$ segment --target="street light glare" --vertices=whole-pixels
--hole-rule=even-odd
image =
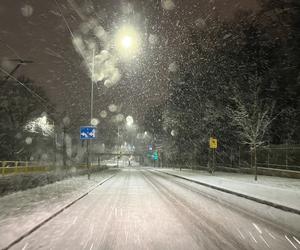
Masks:
[[[132,45],[132,37],[128,36],[124,36],[122,40],[122,46],[127,49],[131,47]]]
[[[132,26],[126,25],[119,29],[116,35],[115,44],[117,49],[120,56],[124,58],[128,58],[132,56],[137,53],[139,49],[139,45],[140,41],[138,33]]]
[[[132,126],[134,122],[134,121],[132,117],[133,116],[127,116],[126,118],[126,122],[127,126]]]

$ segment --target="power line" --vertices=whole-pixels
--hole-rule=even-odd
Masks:
[[[16,57],[18,57],[21,61],[22,59],[15,50],[6,43],[1,39],[0,40],[8,49],[9,49],[14,53]]]
[[[48,103],[48,101],[43,98],[28,87],[23,83],[20,81],[15,77],[8,72],[2,68],[0,66],[0,70],[11,78],[13,79],[22,86],[30,93],[38,99],[43,102]],[[45,107],[47,107],[46,104]]]
[[[72,38],[73,38],[74,41],[75,39],[75,37],[70,27],[70,26],[67,21],[61,9],[61,8],[58,3],[57,0],[54,0],[54,2],[55,2],[62,17],[64,21],[66,26],[70,33]],[[85,62],[90,72],[91,74],[92,72],[92,70],[86,58],[85,57],[83,52],[79,46],[77,46],[78,50],[80,51],[81,55]]]

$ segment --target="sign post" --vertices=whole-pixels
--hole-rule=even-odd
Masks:
[[[209,146],[212,151],[212,166],[210,170],[212,174],[213,172],[214,174],[215,166],[215,150],[216,150],[218,145],[217,144],[217,139],[212,137],[210,137],[209,142]]]
[[[90,179],[90,165],[89,154],[90,156],[89,147],[89,140],[96,139],[96,128],[92,126],[83,126],[81,127],[80,128],[80,138],[81,140],[85,140],[87,141],[86,146],[86,160],[88,172],[88,179]]]
[[[86,156],[86,161],[88,172],[88,179],[90,179],[90,168],[89,153],[89,140],[85,141],[87,142],[86,145],[86,152],[87,158]]]

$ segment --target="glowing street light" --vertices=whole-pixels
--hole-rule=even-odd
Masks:
[[[131,47],[133,43],[132,41],[132,37],[128,36],[124,36],[122,40],[122,46],[127,49]]]
[[[115,42],[116,48],[121,56],[126,58],[138,53],[140,41],[140,38],[138,33],[132,26],[126,25],[122,27],[119,30],[116,35]]]
[[[133,125],[134,121],[132,117],[133,116],[127,116],[126,118],[126,122],[127,126],[131,127]]]

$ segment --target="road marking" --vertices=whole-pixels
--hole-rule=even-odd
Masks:
[[[93,235],[94,229],[94,225],[93,223],[90,227],[90,234]]]
[[[237,229],[243,240],[244,238],[245,240],[245,237],[241,232],[239,229]]]
[[[249,233],[254,242],[257,243],[256,239],[254,237],[250,231]]]
[[[271,234],[267,229],[266,231],[270,236],[271,237],[274,239],[276,239],[276,237]]]
[[[267,246],[269,248],[271,247],[269,245],[263,237],[261,234],[260,237],[264,242]]]
[[[74,225],[76,222],[78,218],[78,217],[77,215],[74,219],[72,224]]]
[[[294,240],[300,245],[300,241],[294,236],[293,235]]]
[[[22,249],[23,250],[25,250],[27,248],[28,244],[27,242]]]
[[[125,235],[125,240],[127,244],[128,238],[128,232],[126,228]]]
[[[260,228],[254,223],[252,223],[253,225],[260,234],[262,234],[262,232]]]
[[[93,248],[93,242],[90,248],[90,250]]]
[[[294,245],[294,244],[285,234],[285,237],[290,244],[296,249],[297,249],[296,245]]]

